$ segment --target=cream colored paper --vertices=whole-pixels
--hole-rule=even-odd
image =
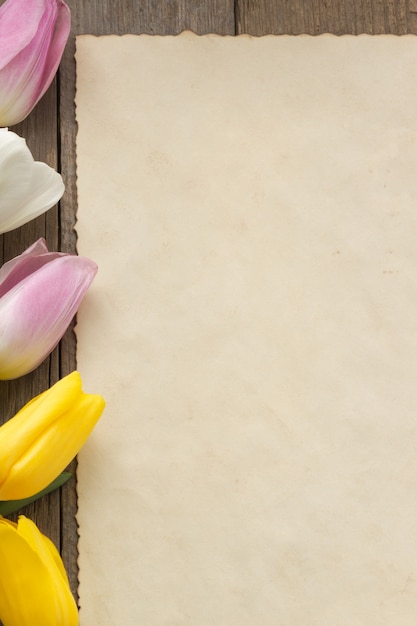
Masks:
[[[79,253],[96,259],[100,271],[78,319],[78,363],[87,391],[103,393],[108,402],[107,412],[79,457],[80,593],[82,626],[407,626],[416,626],[417,613],[417,40],[413,37],[198,37],[188,33],[177,37],[77,37],[77,144]]]

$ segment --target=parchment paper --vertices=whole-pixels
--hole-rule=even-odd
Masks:
[[[417,619],[417,42],[415,37],[228,37],[183,35],[176,37],[129,36],[77,38],[77,144],[79,253],[94,258],[100,271],[78,318],[78,365],[88,391],[101,392],[109,403],[105,415],[79,457],[80,592],[81,626],[415,626]]]

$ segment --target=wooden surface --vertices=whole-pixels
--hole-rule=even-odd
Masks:
[[[1,237],[2,261],[7,260],[19,253],[41,236],[45,237],[50,248],[75,253],[77,243],[74,228],[77,205],[75,156],[76,127],[74,115],[75,75],[74,51],[76,34],[89,33],[97,35],[135,33],[164,34],[176,34],[184,30],[191,30],[199,34],[214,33],[225,35],[248,33],[259,36],[265,34],[318,34],[328,32],[340,35],[345,33],[396,34],[417,33],[417,0],[68,0],[72,15],[72,31],[56,81],[26,121],[12,129],[25,137],[36,159],[45,161],[62,172],[66,185],[66,191],[59,208],[52,209],[45,215],[19,229]],[[61,549],[74,593],[77,587],[77,557],[76,492],[75,478],[60,490],[24,510]],[[27,401],[76,368],[74,335],[71,328],[51,357],[34,372],[18,380],[0,384],[3,421],[8,419]]]

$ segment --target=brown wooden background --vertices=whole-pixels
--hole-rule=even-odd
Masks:
[[[395,34],[417,33],[417,0],[67,0],[72,12],[72,31],[57,79],[29,118],[12,130],[25,137],[36,159],[44,161],[61,171],[66,184],[66,191],[59,208],[52,209],[45,215],[17,230],[1,236],[1,252],[3,262],[20,253],[38,238],[44,235],[50,248],[70,252],[76,252],[76,237],[74,230],[77,206],[75,151],[76,124],[74,115],[75,75],[74,51],[75,47],[75,35],[87,33],[98,35],[134,33],[163,34],[176,34],[189,29],[199,34],[214,33],[229,35],[247,33],[259,36],[265,34],[318,34],[329,32],[339,35],[346,33]],[[77,588],[77,528],[75,518],[77,504],[75,478],[60,490],[24,510],[56,544],[61,550],[74,593]],[[16,381],[0,382],[2,420],[8,419],[27,401],[76,368],[75,339],[71,328],[51,357],[34,372]]]

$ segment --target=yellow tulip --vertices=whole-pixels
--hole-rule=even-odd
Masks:
[[[82,382],[79,372],[72,372],[49,389],[30,401],[11,419],[0,427],[0,500],[16,500],[30,497],[48,486],[66,467],[86,441],[103,411],[105,403],[102,396],[87,394],[82,391]]]
[[[78,610],[70,590],[67,576],[60,555],[51,541],[41,533],[35,524],[25,516],[20,516],[17,524],[0,517],[0,618],[4,626],[78,626]]]

